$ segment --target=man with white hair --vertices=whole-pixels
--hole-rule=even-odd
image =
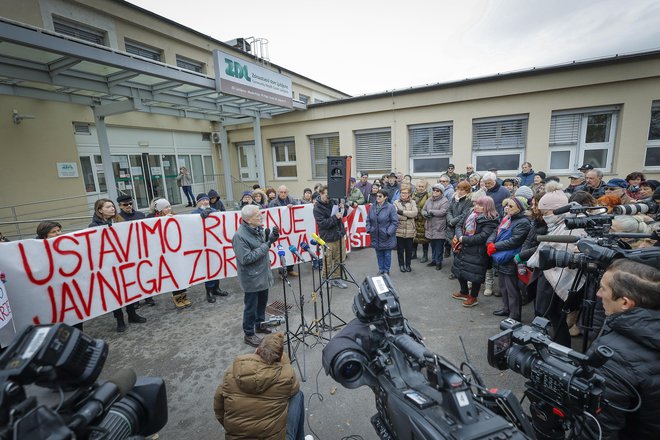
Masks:
[[[236,262],[239,283],[244,292],[244,307],[243,320],[244,342],[250,346],[257,347],[262,340],[254,333],[272,333],[268,328],[263,329],[259,326],[265,319],[265,311],[268,299],[269,288],[274,284],[273,277],[270,269],[269,250],[271,245],[276,242],[279,237],[279,232],[275,229],[266,241],[263,228],[263,217],[258,206],[254,205],[245,205],[241,211],[242,222],[232,240],[233,249],[236,257]]]
[[[503,216],[503,207],[502,202],[511,196],[510,192],[497,181],[497,177],[495,173],[489,171],[484,174],[482,181],[486,189],[486,195],[492,198],[495,204],[496,209],[501,218]]]

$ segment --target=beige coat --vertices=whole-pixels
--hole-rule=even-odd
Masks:
[[[299,383],[287,355],[283,354],[283,361],[270,365],[265,363],[258,354],[248,354],[237,357],[225,373],[223,383],[218,386],[214,398],[214,409],[216,417],[226,430],[225,440],[249,439],[260,440],[284,440],[286,436],[288,405],[288,399],[299,391]]]
[[[415,219],[418,213],[418,209],[415,201],[411,199],[404,203],[400,199],[392,203],[397,211],[402,210],[404,215],[398,215],[399,223],[396,232],[396,237],[409,238],[414,238],[416,234],[416,228]]]

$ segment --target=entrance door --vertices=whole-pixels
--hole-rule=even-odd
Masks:
[[[172,205],[181,204],[181,191],[177,185],[176,178],[178,175],[178,170],[175,155],[161,155],[164,174],[165,189],[168,195],[168,200]]]
[[[258,180],[259,178],[257,166],[256,153],[255,144],[240,144],[238,147],[239,165],[239,169],[241,180]]]

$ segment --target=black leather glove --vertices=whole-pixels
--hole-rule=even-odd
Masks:
[[[204,219],[206,219],[211,213],[211,211],[209,210],[200,210],[200,216]]]
[[[434,217],[434,214],[432,212],[428,212],[428,216],[429,218]]]
[[[403,216],[403,210],[399,209],[398,208],[397,213],[398,215]]]
[[[269,237],[268,240],[270,243],[271,244],[275,243],[279,238],[279,229],[277,226],[273,226]]]

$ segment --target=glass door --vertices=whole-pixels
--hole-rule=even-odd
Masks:
[[[133,179],[134,195],[134,199],[137,205],[133,208],[138,209],[148,208],[150,202],[146,186],[146,181],[143,170],[142,157],[141,155],[130,155],[129,160]]]
[[[164,175],[165,188],[168,195],[168,200],[172,205],[181,204],[181,191],[177,185],[176,178],[178,175],[178,169],[175,156],[173,155],[163,155],[161,156]]]

